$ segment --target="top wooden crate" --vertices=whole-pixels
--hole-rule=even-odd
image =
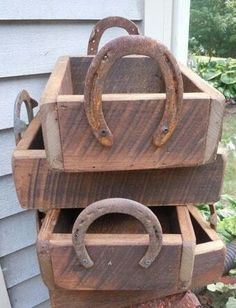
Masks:
[[[189,69],[181,65],[178,66],[174,58],[164,46],[151,39],[137,35],[131,35],[113,40],[104,46],[96,56],[68,57],[61,57],[57,62],[54,70],[49,79],[41,100],[42,126],[46,152],[48,161],[51,168],[71,172],[87,172],[121,170],[132,170],[191,166],[203,164],[214,161],[221,133],[224,108],[224,97]]]

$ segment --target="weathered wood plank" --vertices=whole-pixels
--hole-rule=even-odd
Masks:
[[[218,154],[216,162],[202,166],[187,168],[182,168],[155,170],[146,170],[126,172],[98,172],[94,174],[90,173],[59,173],[49,169],[44,151],[26,151],[21,154],[21,151],[16,151],[14,155],[14,174],[17,192],[21,205],[26,208],[62,208],[85,207],[89,204],[95,201],[107,198],[118,197],[131,199],[151,206],[160,205],[193,203],[191,204],[208,203],[213,203],[219,200],[221,190],[224,168],[224,164],[223,157]],[[29,156],[39,152],[41,156]]]
[[[6,176],[0,177],[0,205],[1,203],[0,210],[0,219],[4,218],[23,211],[23,209],[21,208],[16,195],[15,187],[14,182],[12,178],[12,175],[8,175]]]
[[[5,47],[0,50],[0,56],[1,60],[0,65],[0,77],[7,77],[47,73],[51,72],[58,57],[64,55],[78,56],[80,54],[86,54],[89,37],[95,22],[90,21],[80,23],[71,21],[72,22],[59,22],[53,21],[49,23],[31,23],[27,22],[15,23],[2,23],[0,29],[1,44]],[[124,34],[126,31],[122,29],[115,28],[105,32],[102,38],[100,46],[104,45],[104,43],[111,39]],[[141,22],[137,22],[138,26]]]
[[[47,300],[48,298],[48,291],[46,287],[43,283],[41,278],[40,275],[38,275],[19,284],[13,287],[8,290],[12,308],[27,308],[32,307],[41,303]]]
[[[39,100],[47,81],[49,74],[42,74],[44,75],[26,76],[15,78],[6,78],[0,79],[0,102],[1,100],[0,109],[1,118],[0,125],[0,130],[13,127],[13,117],[14,103],[17,95],[22,89],[26,89],[29,93],[34,99]],[[23,112],[23,107],[22,110]]]
[[[81,103],[62,102],[58,104],[58,111],[59,117],[62,148],[64,163],[64,170],[69,171],[76,171],[80,170],[87,171],[131,170],[187,166],[196,165],[201,164],[204,159],[204,154],[208,122],[209,106],[210,108],[209,100],[198,99],[194,100],[185,100],[183,104],[183,108],[180,119],[173,135],[166,144],[156,149],[152,143],[152,137],[157,126],[160,121],[164,104],[164,100],[138,100],[130,106],[130,101],[125,101],[117,103],[113,101],[103,103],[104,116],[114,136],[114,145],[110,148],[101,146],[92,133],[92,131],[84,115],[84,109]],[[83,138],[80,138],[77,133],[78,131]]]
[[[24,212],[5,218],[0,220],[0,256],[4,256],[8,254],[12,253],[25,247],[34,244],[36,240],[36,222],[35,215],[34,211],[24,211]]]
[[[8,288],[12,287],[22,282],[35,276],[40,274],[37,256],[35,248],[35,244],[24,248],[20,250],[14,252],[1,258],[0,260],[6,283],[7,287]]]
[[[121,1],[104,0],[101,2],[94,0],[71,0],[67,1],[59,0],[52,0],[48,2],[39,1],[33,2],[29,0],[22,1],[18,0],[2,0],[0,6],[0,20],[57,20],[61,19],[66,20],[99,20],[108,16],[121,16],[135,20],[141,20],[143,17],[143,0],[119,0]]]

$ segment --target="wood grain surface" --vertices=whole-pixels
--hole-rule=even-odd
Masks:
[[[104,171],[146,169],[188,166],[198,165],[214,160],[221,132],[224,104],[222,98],[210,88],[202,84],[198,78],[195,86],[195,75],[183,69],[182,73],[185,84],[184,88],[185,94],[193,91],[192,95],[183,101],[183,106],[178,125],[173,135],[167,143],[160,147],[155,147],[152,143],[152,137],[161,119],[164,109],[164,99],[143,99],[141,94],[166,92],[159,69],[148,57],[123,57],[114,66],[106,79],[104,93],[115,93],[114,97],[110,95],[110,101],[103,101],[103,109],[106,121],[114,136],[114,143],[111,148],[103,147],[94,137],[90,128],[84,111],[83,100],[75,100],[74,95],[83,94],[85,76],[92,57],[70,58],[59,60],[55,70],[54,78],[49,78],[48,87],[55,90],[43,95],[41,109],[44,114],[43,121],[43,129],[47,155],[51,167],[55,169],[63,169],[68,172],[83,171]],[[140,93],[140,97],[130,95],[131,99],[117,98],[119,93]],[[60,130],[60,139],[53,140],[53,135],[58,136],[55,129]],[[50,99],[57,96],[56,103]],[[63,83],[57,83],[59,79],[63,79]],[[55,112],[59,114],[55,119]],[[52,120],[53,127],[49,126]]]
[[[132,199],[147,205],[153,206],[158,205],[166,205],[212,203],[217,202],[220,196],[224,170],[224,157],[218,154],[215,162],[201,166],[185,168],[162,169],[133,171],[82,173],[77,173],[57,172],[50,169],[47,161],[42,138],[40,131],[41,122],[39,114],[31,123],[13,154],[13,171],[15,184],[18,198],[22,207],[27,208],[39,208],[43,209],[58,208],[71,208],[84,207],[93,202],[102,199],[116,197]]]
[[[123,215],[116,220],[111,216],[105,221],[95,223],[85,239],[86,246],[94,262],[94,266],[87,270],[79,264],[72,242],[71,231],[76,215],[72,215],[73,211],[66,210],[62,211],[55,210],[49,211],[39,234],[38,249],[40,262],[44,250],[48,252],[51,268],[49,277],[44,275],[45,282],[51,290],[61,288],[71,290],[159,290],[159,297],[177,293],[186,288],[192,288],[212,282],[222,275],[224,264],[225,250],[223,242],[218,239],[213,240],[205,231],[204,223],[198,224],[197,220],[192,227],[191,223],[184,213],[182,207],[177,207],[177,212],[173,212],[175,207],[169,208],[167,212],[161,207],[155,212],[163,227],[163,244],[160,254],[154,263],[147,269],[142,268],[138,263],[148,245],[148,237],[135,221],[130,224],[130,217]],[[186,246],[182,252],[182,235],[186,244],[187,236],[177,232],[183,232],[189,229],[193,228],[196,239],[196,247],[192,251],[195,257],[194,259],[188,252],[189,259],[186,255]],[[186,278],[186,271],[181,273],[182,259],[186,263],[190,259],[193,266],[191,284],[186,286],[180,285],[180,277]],[[175,221],[180,218],[181,227],[170,225],[170,229],[166,229],[165,222]],[[43,247],[45,234],[49,245]],[[104,223],[110,226],[104,229]],[[193,233],[189,241],[194,240]],[[46,266],[41,262],[41,267]],[[188,209],[194,207],[189,205]],[[103,226],[103,230],[98,226]]]

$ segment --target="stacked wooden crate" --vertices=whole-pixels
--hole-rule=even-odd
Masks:
[[[59,59],[42,96],[40,111],[21,137],[22,124],[19,118],[18,106],[25,101],[32,119],[30,107],[36,104],[24,91],[18,98],[16,108],[16,135],[18,144],[13,156],[13,167],[16,189],[20,203],[24,208],[39,209],[46,212],[46,216],[39,220],[39,230],[37,247],[42,276],[50,291],[51,300],[53,307],[119,307],[186,291],[191,288],[198,287],[217,280],[222,273],[224,262],[224,245],[210,225],[204,221],[195,206],[204,203],[209,204],[214,215],[214,203],[219,200],[225,164],[223,155],[216,153],[221,133],[224,105],[224,100],[221,95],[188,69],[178,64],[167,48],[152,39],[141,36],[135,24],[122,18],[113,17],[103,20],[96,25],[89,40],[88,56],[78,57],[64,57]],[[103,32],[110,26],[124,27],[132,35],[118,38],[108,43],[97,53],[100,38]]]

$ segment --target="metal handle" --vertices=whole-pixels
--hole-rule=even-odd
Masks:
[[[150,56],[160,68],[165,83],[166,95],[165,109],[159,125],[153,137],[154,144],[158,147],[166,143],[173,133],[176,127],[183,98],[183,84],[181,72],[175,59],[166,47],[153,39],[138,35],[133,36],[126,36],[115,39],[105,45],[94,58],[88,70],[85,82],[84,99],[84,106],[88,121],[92,129],[95,136],[102,145],[107,146],[112,146],[113,142],[113,136],[104,118],[102,107],[102,92],[107,74],[115,62],[120,58],[124,56],[134,54]]]
[[[86,268],[91,268],[94,264],[87,252],[84,241],[86,232],[91,224],[98,218],[104,215],[112,213],[119,213],[131,215],[137,219],[142,223],[146,230],[149,235],[149,245],[147,250],[145,254],[139,263],[142,267],[147,268],[151,265],[158,255],[161,249],[162,243],[162,229],[158,219],[150,209],[143,205],[137,202],[131,200],[119,198],[109,199],[101,200],[90,205],[82,211],[76,220],[73,227],[72,234],[72,239],[75,250],[81,264]]]
[[[96,24],[91,33],[89,40],[87,54],[89,55],[93,55],[97,54],[100,41],[101,37],[106,29],[114,27],[119,27],[124,29],[130,34],[135,35],[139,35],[139,30],[136,24],[133,22],[125,18],[116,16],[112,16],[114,17],[108,17],[101,20]]]
[[[15,101],[14,108],[14,132],[16,145],[21,139],[21,135],[23,131],[27,128],[27,124],[22,120],[20,118],[21,107],[23,102],[24,102],[27,111],[28,121],[30,123],[34,117],[33,110],[38,104],[34,99],[32,99],[26,90],[22,90],[18,95]]]

